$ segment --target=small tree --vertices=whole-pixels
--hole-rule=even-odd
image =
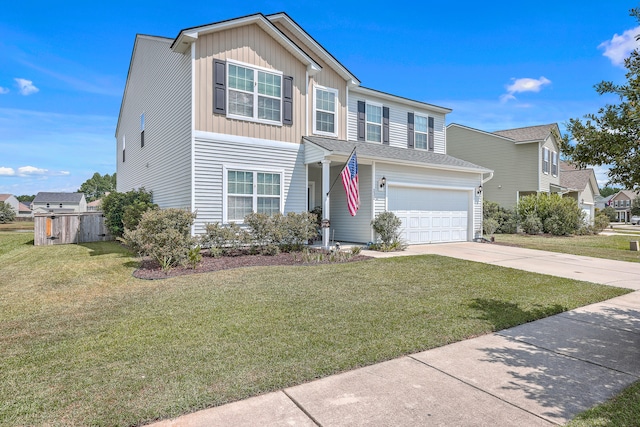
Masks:
[[[384,248],[395,246],[400,242],[400,236],[399,231],[402,224],[401,220],[392,212],[387,211],[379,214],[372,220],[371,225],[376,233],[378,234],[382,242]]]
[[[157,208],[157,205],[152,202],[152,193],[147,191],[143,188],[129,191],[125,193],[113,192],[103,198],[102,204],[102,208],[106,221],[106,225],[113,236],[117,237],[122,236],[125,227],[131,230],[135,229],[143,212],[151,208]]]
[[[640,196],[636,196],[635,199],[633,199],[630,212],[631,212],[631,215],[636,216],[640,216]]]
[[[615,221],[617,218],[617,214],[615,208],[614,208],[611,206],[606,206],[601,212],[601,214],[603,214],[607,216],[610,222],[611,221]]]
[[[10,223],[11,222],[15,220],[15,216],[16,214],[14,210],[10,205],[5,203],[6,202],[0,202],[0,224]]]

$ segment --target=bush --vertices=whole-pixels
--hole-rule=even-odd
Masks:
[[[601,232],[609,226],[610,218],[607,214],[601,213],[597,215],[596,215],[594,219],[593,227],[596,234]]]
[[[4,202],[0,202],[0,224],[4,224],[9,223],[15,220],[15,216],[16,214],[13,208],[8,204]]]
[[[616,221],[617,219],[617,213],[614,207],[610,206],[606,206],[601,212],[603,214],[607,216],[609,221]]]
[[[298,213],[289,212],[286,216],[279,213],[271,216],[265,214],[255,213],[250,214],[245,217],[245,222],[250,228],[251,239],[253,244],[259,250],[263,248],[267,250],[268,245],[275,245],[284,251],[297,251],[301,250],[304,244],[317,235],[316,221],[318,217],[314,214],[308,212]],[[271,253],[273,249],[268,249]]]
[[[189,257],[190,250],[194,247],[196,241],[191,235],[191,228],[196,214],[180,209],[170,209],[160,210],[152,209],[143,213],[140,222],[135,230],[125,229],[121,241],[142,255],[149,255],[160,264],[161,268],[165,271],[176,265],[186,263]]]
[[[371,221],[371,225],[380,238],[384,246],[387,247],[397,242],[400,242],[400,236],[399,231],[402,224],[401,220],[392,212],[387,211],[379,214]]]
[[[488,218],[483,220],[483,234],[488,235],[493,235],[499,227],[499,224],[497,220],[493,218]]]
[[[220,254],[225,255],[245,247],[251,242],[251,236],[249,232],[235,223],[231,223],[228,225],[222,225],[218,223],[209,223],[205,225],[205,233],[201,238],[202,244],[210,249],[210,255],[215,257]]]
[[[517,232],[517,217],[514,211],[501,207],[498,203],[486,200],[483,200],[483,224],[489,219],[493,220],[498,224],[490,223],[491,226],[497,225],[496,226],[493,232],[488,232],[483,225],[483,228],[484,234],[505,233],[509,234]]]
[[[130,230],[135,230],[142,215],[145,211],[151,208],[157,208],[157,205],[152,202],[152,193],[141,188],[138,190],[132,190],[125,193],[113,192],[103,198],[101,206],[105,217],[105,223],[111,234],[116,237],[122,236],[126,227]]]
[[[539,234],[542,232],[543,226],[541,221],[535,214],[531,214],[526,217],[522,223],[522,228],[525,233],[531,235],[535,234]]]
[[[526,233],[532,234],[526,229],[533,230],[537,227],[531,222],[530,217],[537,217],[542,227],[542,232],[549,233],[556,235],[566,235],[576,233],[584,223],[584,214],[578,205],[577,200],[570,198],[564,198],[557,194],[540,193],[540,194],[531,195],[521,198],[518,204],[517,213],[520,218],[525,218],[525,222],[528,222],[527,227],[523,222],[522,226]]]

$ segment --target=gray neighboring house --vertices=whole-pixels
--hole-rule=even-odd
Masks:
[[[585,220],[592,222],[595,217],[596,199],[599,195],[599,189],[594,170],[590,168],[583,169],[579,169],[565,162],[560,162],[561,175],[560,184],[566,188],[563,196],[575,199],[585,214]]]
[[[483,166],[494,171],[494,177],[483,186],[484,199],[495,202],[506,208],[513,209],[521,196],[539,193],[564,193],[560,181],[559,154],[560,150],[556,135],[561,135],[556,123],[551,124],[488,132],[453,123],[446,127],[446,150],[449,155]]]
[[[633,201],[636,197],[640,196],[640,193],[635,192],[630,190],[622,190],[617,193],[611,197],[609,206],[611,206],[616,210],[617,220],[620,222],[631,222],[631,209]]]
[[[0,194],[0,201],[9,206],[14,210],[16,215],[18,215],[20,209],[19,204],[20,206],[20,203],[16,197],[14,195],[10,194]]]
[[[48,192],[39,192],[36,196],[32,203],[32,210],[34,214],[41,213],[79,213],[87,211],[87,202],[83,193]]]

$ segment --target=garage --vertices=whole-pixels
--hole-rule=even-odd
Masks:
[[[388,209],[401,219],[402,225],[401,236],[407,244],[414,244],[468,241],[468,231],[469,209],[471,192],[463,190],[420,188],[393,185],[388,187]]]

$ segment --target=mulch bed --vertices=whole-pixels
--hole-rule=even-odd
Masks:
[[[272,256],[264,255],[251,255],[243,254],[231,256],[224,256],[216,258],[203,254],[202,260],[194,270],[189,266],[177,266],[166,272],[162,271],[158,263],[149,258],[143,258],[140,267],[133,272],[133,276],[137,278],[150,280],[163,279],[179,276],[232,269],[244,267],[259,266],[290,266],[297,265],[301,266],[308,265],[327,264],[332,262],[327,260],[319,262],[308,263],[304,261],[301,253],[281,253]],[[354,262],[373,258],[365,255],[356,255],[343,262]]]

